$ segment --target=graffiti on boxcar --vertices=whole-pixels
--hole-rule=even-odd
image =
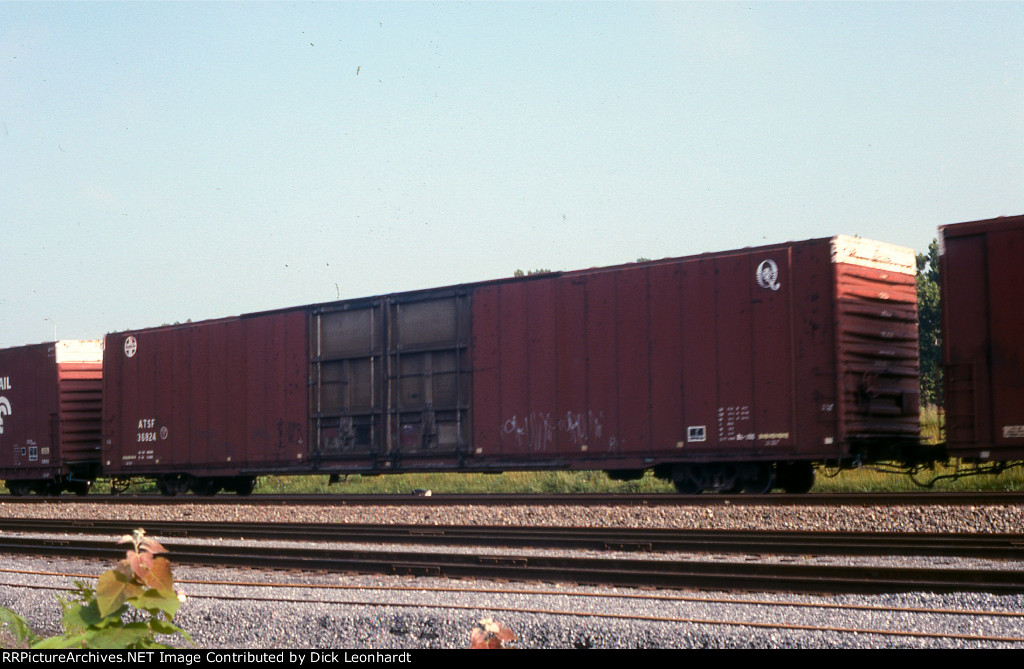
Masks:
[[[619,444],[617,437],[610,434],[604,443],[604,412],[593,413],[593,411],[581,412],[568,411],[561,415],[555,415],[550,412],[532,412],[526,415],[513,415],[503,423],[502,432],[503,439],[513,439],[517,448],[526,447],[529,451],[544,452],[554,444],[556,434],[564,434],[569,444],[584,449],[591,445],[606,443],[609,452],[616,450]]]
[[[295,446],[301,446],[303,443],[304,428],[301,424],[293,422],[277,421],[276,426],[277,433],[276,441],[273,445],[277,451],[282,452]]]

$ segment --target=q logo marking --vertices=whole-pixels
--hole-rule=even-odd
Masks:
[[[780,286],[778,279],[779,272],[777,264],[772,259],[768,259],[761,262],[757,269],[756,276],[757,283],[763,288],[770,289],[774,291],[779,290]]]
[[[3,417],[6,415],[11,415],[12,411],[10,401],[6,397],[0,396],[0,434],[3,434]]]

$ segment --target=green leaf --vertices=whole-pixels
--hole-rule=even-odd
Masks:
[[[127,599],[139,596],[144,590],[129,576],[117,570],[110,570],[100,576],[97,583],[96,598],[100,615],[105,617],[120,608]]]
[[[130,600],[130,603],[138,608],[143,609],[155,616],[158,611],[165,613],[171,619],[180,607],[181,603],[173,589],[169,591],[150,589],[140,596]]]
[[[38,642],[33,644],[31,648],[38,649],[82,648],[87,647],[87,635],[84,633],[70,636],[56,636],[43,639]]]
[[[26,621],[20,616],[11,610],[5,607],[0,607],[0,626],[6,628],[10,633],[14,635],[18,642],[30,644],[38,639],[29,627]]]
[[[177,634],[182,636],[191,643],[194,643],[191,637],[186,631],[171,623],[157,619],[153,619],[150,623],[150,626],[154,633],[165,635],[173,635]]]
[[[152,634],[147,624],[143,623],[133,623],[123,626],[114,626],[87,633],[87,647],[101,649],[131,648],[137,645]]]
[[[88,628],[99,628],[109,626],[113,624],[120,624],[123,612],[128,608],[125,604],[106,616],[100,614],[98,603],[95,600],[85,605],[74,607],[66,612],[62,620],[65,629],[68,633],[86,630]]]

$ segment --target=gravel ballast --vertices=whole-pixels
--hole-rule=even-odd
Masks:
[[[629,527],[715,529],[811,530],[830,531],[1017,533],[1024,529],[1024,507],[1009,505],[973,506],[764,506],[751,505],[719,506],[499,506],[268,506],[204,504],[148,505],[126,503],[122,505],[78,503],[28,504],[0,502],[0,517],[23,517],[113,519],[134,521],[144,525],[145,520],[175,521],[214,521],[405,524],[524,525],[594,527]]]
[[[199,568],[177,565],[174,576],[189,595],[176,620],[202,648],[326,648],[371,649],[468,648],[470,631],[481,617],[503,621],[517,634],[520,648],[926,648],[1019,647],[1023,644],[959,638],[973,635],[1020,638],[1023,618],[892,611],[907,608],[1024,613],[1024,596],[914,593],[878,596],[825,596],[637,590],[338,574],[314,574]],[[827,529],[853,531],[1019,532],[1022,512],[1018,507],[872,507],[860,508],[740,506],[730,507],[268,507],[205,505],[168,506],[55,504],[33,505],[0,502],[0,516],[128,519],[145,528],[145,520],[239,520],[273,522],[312,522],[614,526],[744,529]],[[9,572],[0,574],[0,603],[25,615],[39,632],[56,633],[60,611],[52,591],[25,586],[68,585],[70,579]],[[3,569],[99,575],[111,564],[7,556]],[[346,587],[327,589],[260,588],[182,582],[197,581],[308,583]],[[867,630],[907,630],[940,636],[897,636],[874,634]],[[816,607],[737,603],[741,598],[769,602],[808,602]],[[882,612],[845,608],[819,608],[823,604],[882,606]],[[799,626],[844,628],[843,632],[778,628],[781,623]],[[455,588],[488,592],[451,592],[424,588]],[[747,625],[708,624],[718,620],[745,621]],[[272,598],[301,600],[289,603],[258,601]],[[521,590],[547,591],[543,594],[519,594]],[[620,618],[584,615],[603,612]],[[581,596],[597,592],[607,596]]]

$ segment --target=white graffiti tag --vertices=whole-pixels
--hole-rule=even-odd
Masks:
[[[579,447],[607,445],[608,451],[614,451],[620,443],[614,435],[604,437],[603,412],[575,412],[570,411],[556,417],[551,412],[532,412],[526,415],[514,415],[503,422],[502,438],[513,440],[517,448],[525,447],[531,452],[543,452],[554,445],[556,433],[565,435],[569,444]]]

